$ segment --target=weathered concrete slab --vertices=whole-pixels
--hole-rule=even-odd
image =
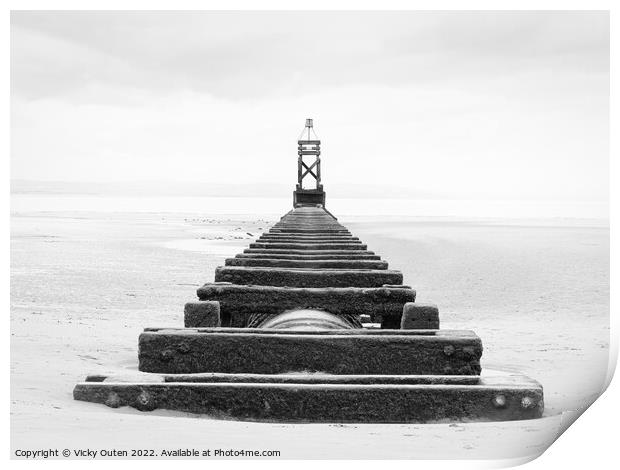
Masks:
[[[266,244],[267,245],[280,244],[284,244],[325,245],[361,245],[362,243],[358,240],[342,240],[326,239],[322,240],[308,239],[299,239],[293,238],[274,240],[266,240],[258,238],[254,243]]]
[[[139,339],[139,370],[144,372],[167,373],[193,373],[208,372],[276,374],[292,372],[320,372],[334,374],[439,375],[480,375],[481,340],[472,332],[436,331],[432,334],[424,333],[401,334],[401,330],[392,330],[390,334],[373,334],[372,330],[325,330],[321,333],[289,330],[279,330],[227,328],[223,330],[211,329],[166,329],[142,332]]]
[[[294,268],[331,269],[363,269],[386,270],[388,267],[388,263],[384,261],[374,260],[351,260],[347,259],[341,260],[299,260],[276,258],[272,259],[268,258],[235,258],[225,259],[225,266],[249,266]]]
[[[338,243],[361,244],[360,240],[345,239],[333,238],[334,237],[316,239],[311,237],[288,237],[270,238],[258,237],[255,242],[260,243],[288,243],[321,244]]]
[[[301,224],[308,224],[320,226],[328,226],[338,228],[347,228],[334,219],[324,219],[313,217],[286,217],[275,223],[274,226],[283,226]]]
[[[346,229],[334,229],[336,228],[329,229],[317,227],[313,228],[287,227],[289,228],[280,227],[278,228],[274,227],[269,230],[269,233],[309,233],[324,234],[335,233],[352,234]]]
[[[268,238],[291,237],[326,238],[351,239],[357,239],[359,238],[354,236],[350,233],[307,233],[303,232],[295,233],[283,233],[281,232],[275,233],[267,231],[260,235]]]
[[[304,235],[316,234],[317,235],[328,235],[337,236],[341,235],[352,236],[351,232],[344,227],[331,225],[307,224],[285,224],[280,225],[276,225],[269,229],[265,234],[275,234]],[[287,233],[290,229],[291,233]]]
[[[356,270],[334,269],[312,269],[269,267],[227,266],[216,267],[215,276],[215,282],[230,282],[234,284],[245,285],[281,286],[316,288],[329,287],[380,287],[386,284],[396,285],[402,284],[403,276],[401,272],[388,270]]]
[[[367,245],[359,243],[338,243],[334,242],[326,243],[298,243],[292,242],[288,243],[272,242],[257,242],[253,243],[250,243],[249,248],[276,249],[305,250],[367,250]]]
[[[302,260],[380,260],[380,255],[370,254],[366,251],[362,252],[353,252],[347,251],[346,254],[325,254],[324,252],[320,252],[320,254],[309,254],[301,253],[297,254],[281,253],[278,252],[274,253],[269,250],[253,250],[247,254],[246,252],[235,255],[236,258],[252,258],[275,259]],[[266,253],[263,251],[269,251]]]
[[[185,304],[184,311],[184,322],[186,327],[190,326],[197,327],[218,327],[221,325],[220,316],[220,306],[218,301],[193,301]]]
[[[361,259],[358,257],[373,256],[377,256],[374,252],[365,250],[316,250],[318,249],[310,250],[262,248],[248,248],[244,249],[244,253],[251,253],[274,254],[297,255],[311,256],[314,255],[322,256],[329,255],[343,255],[352,259]]]
[[[143,411],[165,409],[204,414],[217,418],[250,420],[254,421],[358,423],[416,423],[454,421],[500,421],[538,418],[542,416],[543,404],[542,387],[535,381],[517,375],[508,377],[483,378],[479,385],[399,385],[331,384],[321,385],[302,383],[136,383],[86,382],[77,384],[73,393],[76,400],[104,403],[111,407],[130,406]]]
[[[401,329],[439,329],[439,311],[436,305],[432,304],[406,303],[403,308],[403,315],[401,321]]]
[[[291,239],[302,240],[306,239],[315,240],[338,240],[345,241],[350,240],[355,241],[359,241],[359,237],[353,237],[352,235],[344,234],[332,234],[326,235],[308,234],[296,233],[288,234],[284,233],[276,234],[269,233],[265,233],[260,236],[261,239],[268,240],[274,240]]]
[[[243,327],[247,325],[247,320],[251,314],[277,314],[288,310],[306,308],[324,310],[334,314],[355,315],[368,314],[373,321],[393,325],[399,329],[404,303],[415,301],[415,291],[408,286],[370,288],[349,287],[345,288],[307,288],[256,286],[209,283],[198,289],[197,293],[200,300],[212,300],[220,302],[221,321],[223,326]]]

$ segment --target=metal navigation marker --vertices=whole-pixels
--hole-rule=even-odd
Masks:
[[[313,119],[306,119],[305,126],[298,140],[298,180],[296,188],[294,192],[294,207],[325,205],[325,195],[321,181],[321,160],[320,141],[313,128]],[[304,187],[304,179],[311,180],[310,187]]]

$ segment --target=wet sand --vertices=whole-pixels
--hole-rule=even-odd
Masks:
[[[606,379],[609,342],[609,230],[605,225],[568,221],[535,222],[427,220],[391,221],[380,224],[343,217],[339,219],[395,268],[403,271],[406,283],[417,289],[419,301],[438,303],[442,328],[471,328],[484,340],[483,368],[520,371],[540,381],[545,388],[546,416],[539,420],[504,423],[465,423],[414,425],[269,424],[213,420],[209,417],[162,411],[147,413],[73,401],[72,386],[90,373],[112,373],[137,369],[137,337],[144,326],[182,326],[183,303],[195,298],[196,287],[213,279],[214,270],[226,257],[234,255],[277,219],[272,216],[173,215],[148,213],[29,212],[13,214],[11,232],[11,448],[174,449],[178,448],[280,450],[282,458],[465,458],[528,459],[543,452],[564,427],[600,394]]]

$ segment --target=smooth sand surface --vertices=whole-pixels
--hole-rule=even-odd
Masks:
[[[609,346],[609,230],[605,225],[562,221],[527,223],[493,221],[416,220],[376,223],[339,219],[395,269],[403,270],[405,282],[418,290],[418,301],[438,303],[442,328],[474,329],[484,342],[483,368],[522,372],[543,383],[547,408],[543,419],[517,422],[408,425],[274,424],[214,420],[208,417],[163,411],[143,413],[127,408],[116,409],[72,400],[72,387],[90,373],[120,373],[137,369],[137,338],[143,327],[183,326],[183,303],[194,299],[198,285],[213,280],[214,270],[227,257],[236,254],[278,218],[269,217],[69,212],[39,213],[29,212],[12,214],[11,261],[11,445],[13,449],[63,448],[120,449],[215,449],[280,450],[282,458],[428,458],[527,459],[542,453],[565,427],[601,393],[606,380]]]

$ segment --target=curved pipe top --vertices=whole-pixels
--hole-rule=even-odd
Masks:
[[[298,310],[291,310],[267,319],[258,326],[258,328],[285,329],[291,329],[305,331],[330,330],[339,329],[353,329],[352,325],[341,317],[321,310],[304,309]]]

